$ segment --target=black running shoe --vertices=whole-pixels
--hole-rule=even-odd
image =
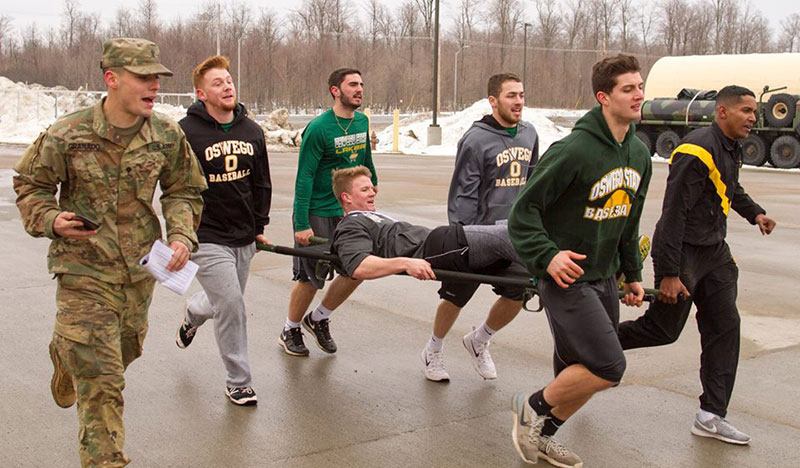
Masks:
[[[308,312],[301,322],[304,328],[312,334],[318,347],[325,352],[331,354],[337,352],[337,347],[330,334],[329,327],[329,319],[323,319],[319,321],[315,321],[311,319],[311,314]]]
[[[245,387],[226,387],[226,394],[232,403],[243,406],[252,406],[257,404],[257,397],[252,387],[247,386]]]
[[[280,333],[278,344],[282,346],[286,354],[297,356],[309,356],[309,351],[304,344],[303,335],[299,326],[288,330],[284,330]]]
[[[184,349],[190,345],[194,338],[197,331],[198,327],[192,325],[184,318],[181,325],[177,331],[176,336],[176,343],[179,348]]]

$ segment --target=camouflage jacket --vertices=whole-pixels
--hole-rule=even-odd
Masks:
[[[66,273],[89,276],[112,283],[122,283],[144,279],[148,275],[138,262],[162,234],[158,216],[152,204],[156,184],[160,183],[162,193],[160,201],[167,228],[167,242],[182,241],[193,251],[197,248],[196,229],[199,223],[202,207],[201,191],[206,189],[206,182],[198,163],[179,126],[166,116],[156,113],[146,120],[127,148],[114,144],[115,131],[105,118],[101,102],[95,106],[78,111],[59,119],[36,139],[15,166],[14,188],[18,196],[17,203],[26,232],[35,237],[45,236],[52,239],[48,255],[48,267],[51,274]],[[53,232],[54,218],[62,211],[71,211],[98,221],[101,226],[96,235],[84,240],[62,238]]]

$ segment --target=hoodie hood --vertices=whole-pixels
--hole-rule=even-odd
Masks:
[[[575,125],[573,131],[584,131],[594,135],[596,139],[613,148],[630,143],[631,138],[635,137],[635,126],[632,122],[625,137],[621,143],[617,142],[610,129],[602,113],[601,106],[597,105],[578,120]]]
[[[209,114],[203,101],[198,100],[191,105],[187,110],[187,115],[194,115],[219,127],[220,123],[218,122]],[[233,112],[234,114],[233,123],[236,123],[247,115],[247,111],[243,104],[237,103]]]
[[[480,120],[473,122],[472,127],[483,129],[510,139],[514,139],[508,132],[491,114],[486,115]],[[533,129],[533,125],[523,120],[520,120],[517,125],[518,133],[525,129]]]

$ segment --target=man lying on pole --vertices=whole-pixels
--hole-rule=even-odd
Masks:
[[[330,252],[338,256],[347,275],[354,279],[374,279],[400,273],[405,273],[421,280],[436,280],[434,269],[486,274],[509,273],[527,274],[510,242],[505,225],[443,226],[432,229],[397,220],[375,211],[376,191],[372,184],[370,171],[366,167],[358,166],[333,171],[333,191],[343,209],[345,216],[335,229]],[[502,294],[508,299],[522,302],[525,286],[515,287],[503,288]],[[461,299],[457,296],[444,298],[456,303]]]

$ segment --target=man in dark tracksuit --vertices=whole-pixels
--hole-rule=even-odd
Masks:
[[[739,139],[747,137],[755,121],[756,103],[753,91],[737,86],[729,86],[721,89],[716,99],[717,113],[712,126],[690,132],[672,154],[661,218],[657,224],[653,244],[653,258],[656,286],[660,288],[659,302],[654,302],[642,317],[620,324],[618,333],[623,349],[663,345],[675,342],[684,327],[693,301],[697,308],[697,319],[702,348],[700,373],[703,390],[699,409],[691,433],[741,445],[749,444],[750,437],[735,428],[724,419],[733,389],[738,362],[740,339],[740,319],[736,305],[738,269],[725,240],[727,216],[731,208],[760,229],[763,234],[770,234],[776,222],[765,216],[766,212],[747,195],[738,181],[741,160]]]
[[[500,73],[489,77],[487,92],[492,113],[473,123],[459,142],[448,198],[448,220],[450,225],[493,225],[506,223],[511,207],[528,179],[539,156],[539,138],[533,125],[521,120],[524,103],[524,89],[520,79],[512,73]],[[461,311],[479,287],[479,283],[443,281],[439,293],[441,301],[437,309],[431,336],[422,353],[425,378],[434,381],[446,381],[450,378],[443,364],[443,341]],[[496,379],[496,368],[489,352],[489,341],[493,334],[514,319],[521,309],[522,288],[494,286],[494,291],[499,296],[491,308],[485,321],[461,339],[469,354],[476,370],[484,379]],[[526,273],[522,265],[515,265],[521,275]]]

